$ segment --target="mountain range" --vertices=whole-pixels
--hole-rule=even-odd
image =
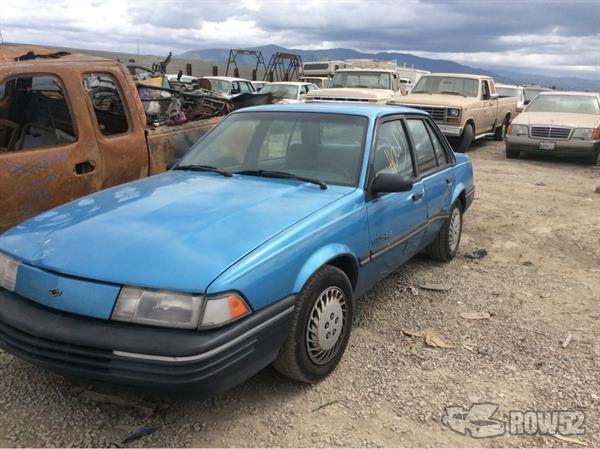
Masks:
[[[324,60],[375,59],[388,61],[396,60],[399,65],[413,66],[418,69],[428,70],[432,72],[463,73],[481,74],[493,76],[497,81],[512,84],[521,84],[534,83],[565,90],[579,90],[600,91],[600,80],[593,80],[574,77],[558,77],[541,74],[532,74],[500,69],[490,70],[472,67],[448,60],[424,58],[408,53],[387,52],[367,53],[345,48],[335,48],[319,50],[290,49],[271,44],[264,46],[247,48],[251,50],[261,51],[267,65],[273,53],[279,52],[292,53],[301,56],[303,62]],[[195,59],[217,63],[227,63],[229,55],[229,49],[201,49],[184,52],[181,56],[185,58]],[[257,63],[255,57],[241,55],[236,58],[239,66],[253,66]]]

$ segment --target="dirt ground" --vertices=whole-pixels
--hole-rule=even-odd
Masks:
[[[142,426],[158,426],[154,432],[134,442],[129,446],[311,446],[407,446],[414,447],[573,446],[577,444],[600,447],[600,194],[594,192],[600,184],[600,169],[573,161],[542,159],[505,160],[503,143],[482,140],[470,152],[476,173],[476,201],[467,213],[460,255],[449,264],[437,264],[419,255],[359,301],[350,343],[342,362],[333,375],[318,385],[301,385],[287,380],[268,368],[244,384],[220,396],[205,400],[174,400],[94,388],[62,378],[0,353],[0,446],[111,446]],[[541,435],[509,435],[478,440],[455,432],[441,423],[445,406],[468,406],[482,402],[498,404],[495,420],[506,421],[511,410],[571,410],[585,413],[585,435],[571,435],[575,442]],[[429,330],[453,348],[432,348],[423,339],[406,334]],[[487,249],[488,255],[476,261],[465,257],[480,247]],[[472,313],[489,313],[488,319],[470,320],[460,315]],[[98,392],[125,404],[103,403],[94,396]],[[570,334],[570,342],[565,349],[562,344]],[[445,291],[428,290],[432,285]]]

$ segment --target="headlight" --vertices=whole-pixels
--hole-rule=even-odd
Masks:
[[[450,117],[459,117],[461,112],[461,110],[456,108],[451,108],[447,109],[447,116]]]
[[[158,326],[191,329],[216,327],[226,324],[250,313],[250,309],[239,295],[233,293],[206,298],[201,296],[177,292],[141,289],[132,287],[122,287],[112,315],[113,320]]]
[[[572,135],[572,139],[573,138],[588,140],[600,140],[600,128],[578,128],[580,129],[575,129]]]
[[[514,124],[510,124],[508,130],[508,134],[513,135],[528,135],[528,126],[524,125]]]
[[[0,254],[0,287],[4,288],[10,291],[14,291],[16,286],[17,273],[19,264],[20,263],[18,260],[1,253]]]

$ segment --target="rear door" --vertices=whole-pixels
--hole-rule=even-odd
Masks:
[[[427,218],[428,226],[425,241],[429,240],[439,232],[449,213],[455,181],[455,176],[452,164],[453,159],[436,128],[428,118],[422,117],[412,117],[406,119],[417,160],[419,175],[423,183],[427,200]]]
[[[141,123],[132,115],[135,110],[132,97],[123,94],[126,87],[121,84],[122,76],[120,72],[111,68],[98,72],[90,72],[84,73],[81,82],[85,92],[85,96],[95,138],[103,162],[102,181],[102,188],[107,188],[147,176],[148,172],[148,150],[144,130]],[[173,116],[183,112],[173,108]]]
[[[92,192],[100,188],[102,163],[89,122],[89,116],[80,79],[75,73],[56,64],[56,70],[35,71],[35,66],[31,65],[31,71],[20,67],[12,72],[2,71],[0,82],[6,92],[0,115],[0,230],[3,230],[45,210]]]
[[[393,118],[380,123],[377,130],[375,144],[372,152],[369,178],[371,183],[379,173],[395,173],[415,180],[412,190],[407,192],[399,192],[380,194],[367,199],[367,208],[369,224],[371,259],[378,260],[380,274],[388,273],[413,256],[420,246],[425,230],[427,219],[427,204],[424,183],[415,177],[415,167],[405,126],[401,118]]]

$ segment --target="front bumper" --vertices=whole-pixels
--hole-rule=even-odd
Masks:
[[[439,128],[445,136],[452,137],[458,137],[462,135],[463,129],[462,127],[458,126],[448,125],[437,123]]]
[[[170,329],[108,321],[70,314],[41,306],[6,290],[0,290],[0,347],[26,361],[64,374],[96,381],[167,391],[184,389],[202,394],[213,394],[230,388],[249,378],[274,360],[289,331],[296,297],[292,295],[237,322],[219,329],[204,331]]]
[[[528,136],[521,136],[507,135],[505,141],[507,150],[512,151],[519,151],[529,153],[570,157],[587,157],[592,156],[600,151],[600,141],[570,140],[562,140],[540,139],[532,138]],[[544,150],[539,148],[540,142],[554,142],[555,148],[551,150]]]

